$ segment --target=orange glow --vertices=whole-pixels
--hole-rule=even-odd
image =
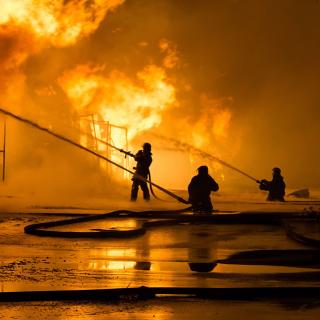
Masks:
[[[179,57],[178,51],[176,45],[166,39],[161,39],[159,43],[159,46],[162,52],[165,53],[165,56],[163,60],[163,64],[167,69],[171,69],[179,65],[180,60]]]
[[[0,64],[4,69],[14,70],[9,83],[3,95],[3,103],[8,106],[25,106],[28,99],[28,109],[40,108],[49,115],[51,111],[46,109],[47,105],[29,97],[31,90],[39,97],[48,97],[60,103],[60,88],[56,87],[55,79],[69,100],[65,108],[72,106],[72,115],[79,118],[80,128],[93,137],[80,136],[80,143],[106,155],[117,163],[130,165],[120,152],[114,152],[103,144],[97,142],[95,138],[108,142],[119,148],[132,150],[130,143],[134,138],[149,130],[159,127],[166,131],[172,131],[177,139],[188,143],[196,147],[220,156],[218,143],[226,144],[232,115],[222,99],[212,99],[204,94],[196,97],[199,102],[189,116],[181,106],[178,112],[170,111],[181,104],[177,99],[177,91],[193,95],[193,88],[187,79],[180,79],[176,69],[184,65],[176,44],[167,39],[160,39],[157,44],[157,49],[161,54],[161,60],[151,57],[141,69],[130,75],[125,70],[107,69],[107,65],[95,63],[89,59],[70,69],[65,65],[53,81],[46,81],[45,72],[39,76],[39,85],[32,85],[38,80],[36,76],[27,77],[22,66],[30,55],[41,52],[41,50],[56,47],[77,46],[80,40],[91,35],[97,29],[108,13],[123,3],[125,0],[53,0],[0,0],[1,9],[0,16],[0,35],[9,45],[4,47],[4,57]],[[141,51],[151,49],[151,44],[141,38],[137,45]],[[193,163],[199,161],[199,157],[191,156],[192,151],[188,151]],[[63,94],[63,101],[59,107],[64,109],[65,97]],[[82,120],[86,122],[84,126],[80,124]],[[47,67],[50,74],[54,71]],[[164,116],[167,121],[162,123]],[[118,172],[115,176],[121,176]]]
[[[101,119],[109,121],[114,125],[128,127],[128,135],[129,141],[138,134],[148,129],[158,126],[161,122],[162,116],[162,112],[176,103],[175,92],[173,85],[169,83],[165,70],[159,66],[153,65],[148,65],[141,71],[137,73],[135,79],[131,79],[122,72],[115,70],[106,75],[103,71],[103,67],[99,66],[82,65],[64,73],[59,79],[59,83],[66,93],[72,104],[79,114],[86,113],[93,113],[99,115]],[[115,133],[113,136],[114,144],[117,145],[117,140],[121,138]]]
[[[35,0],[9,0],[1,0],[0,25],[10,25],[13,27],[27,29],[32,33],[40,40],[47,41],[55,46],[65,46],[73,44],[81,38],[90,34],[94,31],[104,18],[108,10],[112,9],[123,3],[125,0],[97,0],[91,1],[89,6],[85,0],[74,0],[68,1],[58,0],[54,1],[46,0],[41,1]]]
[[[192,145],[198,148],[204,148],[206,149],[215,142],[212,140],[217,140],[223,142],[228,136],[228,132],[232,115],[231,111],[226,107],[225,108],[223,99],[210,99],[205,95],[203,95],[200,100],[201,104],[201,112],[197,120],[193,124],[193,129],[191,135]]]

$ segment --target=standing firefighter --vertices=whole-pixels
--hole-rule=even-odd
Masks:
[[[269,191],[269,193],[267,199],[269,201],[286,201],[284,200],[285,192],[285,188],[286,186],[283,177],[281,176],[281,172],[280,168],[275,167],[272,171],[273,173],[273,178],[270,182],[264,179],[258,182],[260,183],[259,189]]]
[[[144,200],[150,200],[150,195],[148,187],[146,182],[138,178],[140,176],[146,179],[147,179],[149,174],[149,168],[152,162],[151,144],[149,143],[144,143],[143,145],[143,149],[138,151],[134,158],[137,163],[135,169],[135,174],[132,179],[133,183],[132,182],[131,197],[131,201],[136,201],[137,199],[139,186],[140,186],[143,192],[143,196]]]
[[[191,181],[188,187],[189,197],[189,202],[191,203],[193,212],[194,211],[210,213],[214,210],[211,202],[210,195],[211,191],[219,191],[219,186],[213,178],[209,175],[207,166],[200,166],[198,169],[198,175],[194,176]]]

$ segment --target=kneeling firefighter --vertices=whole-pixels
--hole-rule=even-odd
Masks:
[[[198,169],[198,175],[194,176],[191,181],[188,187],[189,197],[189,202],[191,203],[193,211],[210,213],[214,210],[211,202],[210,195],[211,191],[219,191],[219,186],[213,178],[209,175],[207,166],[200,166]]]
[[[268,198],[267,196],[267,201],[280,201],[282,202],[286,200],[284,200],[285,192],[285,188],[286,186],[283,178],[281,174],[281,169],[276,167],[272,170],[273,177],[271,181],[268,181],[264,179],[257,182],[260,184],[259,189],[269,191]]]
[[[131,201],[136,201],[137,199],[138,194],[139,186],[141,187],[143,193],[143,197],[146,201],[150,200],[150,195],[148,186],[146,182],[138,178],[141,176],[146,179],[148,178],[149,172],[149,168],[152,162],[151,144],[149,143],[144,143],[143,145],[143,149],[138,151],[134,157],[134,158],[137,163],[135,169],[135,174],[132,179],[133,183],[132,182],[131,195]]]

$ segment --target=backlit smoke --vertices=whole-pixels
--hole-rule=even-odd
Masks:
[[[166,70],[156,65],[148,65],[138,72],[134,79],[129,78],[126,74],[118,70],[114,70],[109,73],[104,72],[103,67],[97,67],[86,65],[81,65],[72,70],[66,71],[59,79],[59,83],[65,91],[75,110],[80,114],[96,114],[101,120],[104,119],[120,126],[124,126],[128,128],[128,137],[130,140],[139,133],[157,126],[161,123],[162,112],[176,102],[175,93],[175,88],[167,80]]]
[[[80,133],[82,116],[98,122],[127,128],[128,148],[133,152],[153,134],[167,137],[188,145],[170,145],[174,150],[185,150],[181,161],[188,161],[188,165],[176,165],[186,180],[178,186],[183,189],[198,164],[198,149],[255,176],[267,177],[274,166],[282,167],[287,183],[295,186],[318,185],[319,180],[316,118],[319,98],[316,86],[319,67],[318,49],[312,45],[318,38],[318,21],[315,15],[317,6],[308,2],[285,1],[276,4],[277,11],[267,2],[225,0],[219,4],[213,1],[124,1],[120,0],[46,1],[0,1],[0,95],[2,107],[26,117],[112,157],[117,156],[92,138],[81,140],[87,134],[104,140],[107,134],[100,124],[86,126],[85,134]],[[7,181],[19,180],[24,189],[30,190],[30,182],[41,178],[51,188],[60,192],[59,183],[63,182],[66,191],[82,187],[85,194],[89,189],[95,194],[109,183],[102,166],[90,158],[42,135],[10,121],[8,125],[8,152]],[[175,156],[158,157],[158,150],[154,150],[155,159],[153,166],[162,174]],[[215,165],[215,174],[227,183],[231,180],[223,166]],[[114,131],[110,142],[117,146],[125,147],[123,136]],[[171,177],[164,173],[162,184],[169,184]],[[207,157],[202,157],[201,164],[212,161]],[[116,161],[124,161],[121,154]],[[266,29],[272,19],[272,27]],[[33,175],[36,170],[42,174]]]
[[[180,141],[176,139],[167,137],[160,135],[154,134],[153,136],[165,142],[170,144],[172,149],[171,150],[186,152],[189,154],[202,159],[204,161],[209,165],[215,166],[215,164],[219,164],[232,170],[248,178],[253,181],[257,182],[258,179],[252,176],[246,172],[236,167],[214,155],[210,154],[210,153],[195,147],[185,142]],[[170,147],[164,147],[165,149],[170,150]]]
[[[128,148],[135,148],[134,141],[148,132],[156,129],[171,132],[178,138],[181,134],[188,135],[191,144],[199,148],[208,148],[218,154],[228,135],[232,114],[225,101],[232,101],[232,98],[214,99],[205,93],[198,93],[191,88],[187,78],[181,74],[185,64],[183,56],[174,42],[163,37],[157,39],[155,45],[145,41],[138,41],[136,49],[147,54],[148,59],[132,72],[121,66],[113,66],[94,59],[97,51],[88,47],[88,53],[78,62],[56,53],[51,56],[40,69],[32,61],[55,50],[66,50],[70,47],[79,47],[84,39],[91,39],[109,12],[123,4],[123,0],[103,1],[23,1],[4,2],[0,20],[0,38],[4,48],[0,64],[3,78],[1,98],[4,108],[26,116],[40,124],[77,140],[89,147],[98,146],[98,151],[104,153],[115,161],[123,162],[123,155],[110,152],[107,146],[88,138],[88,135],[96,136],[98,140],[106,139],[106,131],[98,124],[87,126],[87,132],[79,133],[80,119],[84,116],[91,116],[98,123],[110,123],[116,126],[127,128]],[[86,185],[93,189],[101,187],[93,181],[100,181],[103,177],[99,171],[103,166],[88,162],[87,156],[72,150],[39,134],[12,123],[13,132],[8,145],[17,151],[14,159],[8,159],[8,178],[14,171],[27,184],[37,179],[29,177],[35,165],[42,171],[42,182],[49,180],[49,185],[54,185],[56,180],[65,181],[65,188],[73,189],[74,182],[80,179],[79,172],[85,172]],[[195,116],[192,111],[188,116],[191,105],[176,95],[182,92],[187,98],[194,94],[202,110]],[[126,147],[122,133],[114,130],[109,142],[118,147]],[[59,175],[70,163],[71,159],[79,157],[83,158],[64,175]],[[192,163],[195,150],[184,149]],[[178,111],[179,117],[173,117],[171,113]],[[57,175],[50,169],[53,165],[56,169]],[[16,149],[17,141],[23,148]],[[213,149],[211,141],[216,141]],[[128,55],[129,61],[134,58]]]
[[[61,94],[57,95],[56,89],[48,81],[48,85],[39,85],[30,81],[34,75],[44,77],[52,69],[48,60],[37,72],[35,69],[27,70],[28,59],[39,56],[46,50],[51,50],[67,48],[75,45],[95,32],[108,13],[122,4],[124,0],[94,0],[46,1],[28,0],[24,1],[16,0],[0,0],[0,90],[1,106],[9,110],[25,115],[32,119],[49,127],[60,128],[72,136],[72,110]],[[45,201],[68,201],[70,194],[78,195],[82,192],[89,196],[94,192],[99,195],[98,182],[103,187],[103,177],[100,178],[89,157],[51,139],[47,136],[8,119],[7,129],[6,185],[9,187],[3,192],[23,195],[27,193]],[[76,158],[77,166],[71,166]]]

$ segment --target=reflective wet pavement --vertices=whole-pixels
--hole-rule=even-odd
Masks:
[[[0,219],[0,287],[1,291],[15,291],[138,287],[143,286],[158,287],[241,287],[320,286],[320,268],[278,266],[225,264],[220,262],[236,253],[249,250],[310,249],[288,238],[281,226],[271,225],[239,225],[187,224],[157,227],[147,231],[144,235],[129,239],[72,239],[41,237],[24,234],[23,229],[26,225],[39,222],[59,220],[61,216],[24,213],[25,214],[1,214]],[[62,313],[61,319],[72,319],[80,315],[75,310],[82,310],[81,319],[91,319],[90,315],[107,320],[106,312],[116,312],[119,319],[130,319],[130,311],[133,318],[149,318],[156,314],[157,318],[172,319],[172,313],[177,318],[183,318],[183,308],[169,300],[165,300],[164,304],[157,301],[148,302],[147,306],[140,302],[136,305],[124,304],[111,306],[95,304],[41,303],[38,310],[53,310],[56,305]],[[61,230],[79,231],[83,230],[119,228],[123,230],[134,228],[141,223],[144,219],[115,219],[90,222],[82,224],[54,228]],[[265,306],[264,302],[252,304],[237,302],[230,307],[227,302],[209,302],[193,300],[191,306],[198,311],[204,306],[214,309],[218,319],[226,310],[232,320],[232,310],[244,310],[250,306],[259,313]],[[0,310],[6,309],[6,319],[17,316],[20,312],[28,319],[38,319],[36,315],[32,315],[32,309],[35,304],[9,304],[1,303]],[[283,313],[283,305],[271,304],[269,315]],[[313,316],[320,310],[313,300],[312,308],[304,311],[304,316]],[[286,310],[286,315],[294,315],[293,319],[299,319],[299,314]],[[56,319],[51,311],[47,319]],[[207,268],[206,272],[200,272],[203,268]],[[213,263],[220,260],[217,266]],[[252,310],[252,320],[255,314]]]
[[[47,302],[41,303],[37,302],[27,303],[0,303],[0,319],[19,319],[38,320],[43,319],[54,320],[52,319],[72,320],[79,319],[83,320],[122,319],[120,320],[145,319],[175,320],[186,319],[190,320],[199,319],[201,314],[201,319],[232,320],[240,319],[253,320],[279,319],[306,320],[314,320],[319,318],[320,311],[319,304],[314,302],[310,303],[305,301],[297,302],[292,302],[284,300],[280,302],[267,301],[263,302],[255,301],[213,301],[182,298],[176,299],[170,297],[147,301],[123,301],[120,303],[95,302]]]
[[[223,260],[238,252],[254,250],[260,250],[308,248],[288,238],[281,226],[271,225],[222,225],[188,224],[158,227],[147,231],[144,235],[129,239],[73,239],[42,237],[23,234],[23,227],[28,224],[41,221],[52,221],[62,217],[50,216],[38,216],[27,214],[21,214],[11,218],[7,216],[2,222],[2,231],[0,235],[1,259],[0,285],[3,291],[49,289],[110,288],[146,286],[196,286],[219,287],[242,286],[267,286],[320,285],[320,270],[316,268],[254,265],[224,264]],[[136,227],[142,219],[116,219],[109,221],[97,221],[55,228],[63,230],[83,230],[113,228],[127,229]],[[208,271],[199,273],[203,267]],[[218,260],[222,263],[214,264]]]

